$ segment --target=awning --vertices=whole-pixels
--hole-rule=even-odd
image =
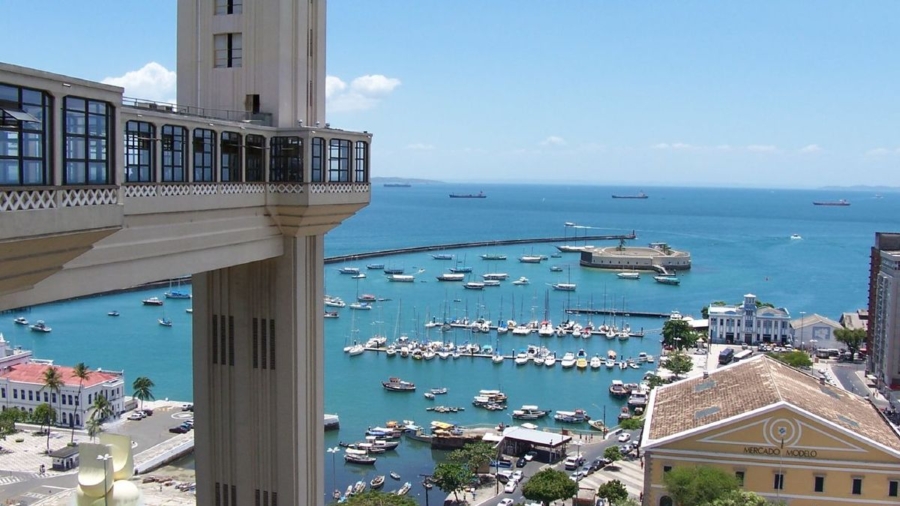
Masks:
[[[12,116],[16,121],[30,122],[41,123],[38,119],[31,115],[23,111],[14,109],[2,109],[3,113]]]

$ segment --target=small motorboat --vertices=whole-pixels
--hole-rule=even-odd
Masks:
[[[523,276],[518,279],[512,282],[513,285],[519,285],[517,286],[525,285],[529,284],[530,280],[526,277]]]
[[[798,234],[792,234],[790,237],[791,240],[800,240],[803,238]]]
[[[20,325],[28,325],[28,320],[24,317],[18,317],[14,319],[14,323]]]
[[[395,480],[399,480],[401,479],[401,475],[399,473],[392,471],[389,474],[390,477]]]
[[[158,321],[159,325],[166,327],[172,327],[173,324],[172,320],[169,319],[165,317],[161,318],[159,318]]]
[[[628,271],[624,272],[620,272],[616,274],[619,279],[636,280],[640,279],[640,273],[636,271]]]
[[[116,317],[120,316],[120,313],[118,311],[114,310],[108,312],[107,315],[112,317]]]
[[[591,420],[587,422],[589,423],[588,424],[592,429],[600,431],[605,431],[606,429],[605,424],[600,420]]]
[[[440,387],[442,388],[434,388],[430,389],[430,393],[434,395],[440,395],[447,394],[449,390],[445,387]]]
[[[361,272],[351,276],[352,279],[362,279],[366,278],[366,274]]]
[[[163,300],[162,300],[157,297],[152,297],[142,300],[142,304],[144,305],[153,306],[161,306],[164,304]]]
[[[30,326],[30,330],[36,332],[50,333],[53,330],[48,326],[47,326],[43,320],[38,320],[36,323]]]
[[[384,484],[385,480],[385,476],[383,475],[378,475],[370,481],[370,485],[371,489],[376,490],[381,488]]]
[[[416,388],[414,383],[402,380],[400,378],[392,377],[387,381],[383,381],[382,384],[385,389],[391,391],[408,392],[415,391]]]
[[[325,311],[324,314],[324,318],[338,318],[340,314],[336,311]]]
[[[406,482],[396,493],[398,495],[402,496],[407,494],[411,488],[411,486],[412,486],[410,482]]]
[[[372,270],[383,270],[385,266],[383,263],[374,263],[372,264],[367,264],[367,269]]]
[[[435,399],[435,395],[433,393],[429,392],[425,392],[424,395],[425,398],[430,400],[434,400]]]
[[[186,313],[191,314],[193,313],[193,309],[191,308],[186,308],[185,311]]]

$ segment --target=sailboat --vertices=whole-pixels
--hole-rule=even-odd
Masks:
[[[172,327],[173,323],[172,320],[167,317],[164,312],[162,317],[158,319],[159,326],[160,325],[166,327]]]
[[[165,297],[169,299],[192,299],[192,293],[181,290],[181,278],[179,278],[177,288],[173,290],[171,284],[171,279],[169,285],[169,291],[165,293]]]
[[[567,267],[569,270],[567,282],[563,283],[564,282],[558,282],[551,285],[555,290],[562,291],[575,291],[576,287],[576,283],[571,283],[570,274],[570,268]]]
[[[349,354],[351,356],[362,354],[365,350],[364,346],[358,342],[355,338],[352,345],[348,345],[344,347],[344,352]],[[355,326],[355,313],[351,313],[351,325],[350,334],[347,339],[349,340],[349,336],[354,336],[358,331]]]

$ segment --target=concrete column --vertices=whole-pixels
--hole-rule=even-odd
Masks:
[[[216,506],[254,504],[259,493],[261,505],[324,505],[324,487],[323,388],[323,235],[284,238],[284,255],[274,259],[245,264],[193,276],[194,339],[193,350],[194,371],[195,447],[198,504]]]

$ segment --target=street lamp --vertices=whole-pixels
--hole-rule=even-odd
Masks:
[[[800,334],[801,340],[801,344],[800,349],[804,351],[804,346],[803,342],[804,334],[803,336],[804,330],[804,325],[803,327],[805,312],[803,311],[800,312],[801,317]]]
[[[335,490],[339,490],[336,485],[335,464],[335,455],[341,451],[340,447],[335,446],[337,447],[327,448],[327,452],[332,454],[332,476],[333,486]]]
[[[109,493],[107,482],[108,473],[107,472],[107,461],[113,457],[109,454],[97,455],[97,460],[103,461],[104,475],[104,506],[108,505],[108,491]]]

